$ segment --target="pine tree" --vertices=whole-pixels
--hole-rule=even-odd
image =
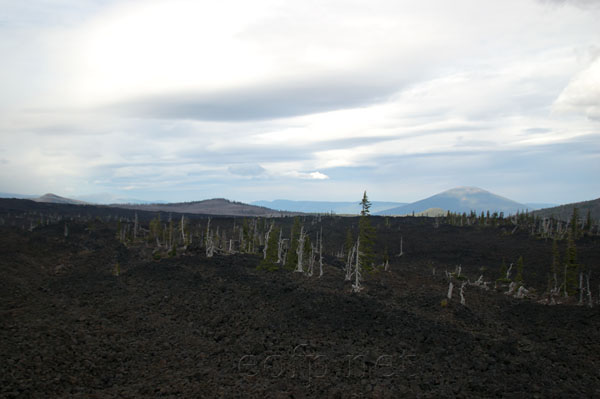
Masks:
[[[566,274],[565,278],[566,291],[570,296],[576,293],[578,287],[577,278],[578,273],[577,254],[575,243],[573,236],[573,230],[570,231],[567,241],[567,245],[565,257]]]
[[[284,267],[289,270],[293,270],[297,267],[298,259],[297,249],[298,247],[298,236],[300,229],[300,221],[298,217],[295,217],[293,225],[291,230],[290,241],[290,247],[287,254]]]
[[[278,258],[278,248],[279,232],[279,228],[273,227],[270,232],[268,240],[266,244],[267,245],[264,259],[260,263],[258,269],[264,269],[270,271],[274,271],[279,269],[279,265],[277,264]]]
[[[584,228],[585,230],[588,234],[591,233],[592,223],[591,215],[591,211],[589,210],[588,210],[586,218],[585,226]]]
[[[573,213],[570,221],[571,233],[573,240],[575,240],[579,238],[579,233],[580,235],[578,223],[579,223],[579,216],[578,209],[579,208],[575,207],[573,209]]]
[[[134,227],[133,236],[133,240],[136,241],[137,239],[137,234],[139,227],[139,221],[137,212],[135,212]]]
[[[368,199],[366,191],[364,191],[363,198],[360,203],[361,207],[361,216],[369,216],[370,212],[371,203]]]
[[[171,251],[174,246],[173,238],[174,226],[173,221],[171,215],[169,215],[169,223],[168,227],[169,241],[169,248]]]
[[[551,279],[553,284],[553,290],[558,290],[558,277],[560,274],[560,255],[558,247],[557,240],[555,239],[553,240],[552,253],[551,275]]]
[[[512,281],[508,278],[507,277],[508,268],[507,267],[504,259],[502,259],[501,269],[500,272],[500,277],[496,280],[499,282],[504,283],[508,283]]]
[[[117,222],[117,238],[122,242],[123,242],[122,231],[122,223],[120,219]]]
[[[517,274],[515,280],[515,281],[519,286],[523,285],[523,266],[524,268],[523,262],[523,258],[524,257],[520,256],[517,262]]]
[[[371,204],[365,191],[361,203],[361,215],[359,219],[360,261],[361,267],[365,270],[369,271],[373,269],[374,257],[373,248],[375,235],[375,231],[370,222],[370,210]]]
[[[159,244],[160,247],[160,240],[163,234],[162,229],[162,224],[160,218],[160,213],[158,213],[156,218],[151,220],[149,225],[150,229],[150,240],[155,240],[158,246]]]

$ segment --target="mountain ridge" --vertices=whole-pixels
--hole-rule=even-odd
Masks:
[[[450,189],[418,201],[399,207],[393,208],[375,213],[375,215],[408,215],[413,213],[419,213],[431,208],[440,208],[448,211],[461,213],[474,211],[478,213],[483,212],[502,212],[509,214],[529,209],[527,205],[515,201],[490,192],[478,187],[462,186]]]
[[[291,212],[279,211],[264,207],[229,200],[222,198],[215,198],[199,201],[160,204],[110,204],[111,207],[136,210],[169,212],[180,213],[228,216],[249,216],[266,217],[289,216],[298,215],[298,212]]]
[[[600,198],[591,200],[578,202],[565,204],[549,208],[542,209],[534,211],[534,215],[542,217],[554,217],[560,220],[567,221],[572,217],[574,207],[578,209],[580,219],[586,219],[588,210],[590,213],[590,217],[595,220],[600,220]]]
[[[135,200],[141,202],[100,204],[61,196],[49,192],[41,196],[0,193],[1,198],[20,198],[42,203],[105,206],[127,209],[213,215],[273,217],[280,216],[290,216],[308,213],[331,213],[343,215],[357,215],[360,211],[359,201],[303,201],[280,199],[255,201],[248,203],[233,201],[223,198],[217,198],[194,201],[170,203],[162,201],[149,201]],[[573,207],[577,206],[580,210],[580,216],[584,217],[589,208],[593,219],[600,219],[600,199],[557,205],[549,203],[521,203],[498,195],[477,187],[464,186],[450,189],[421,200],[410,203],[387,201],[372,201],[371,214],[376,215],[401,215],[422,214],[430,209],[436,209],[436,215],[440,210],[456,212],[478,212],[495,211],[509,214],[527,210],[532,211],[543,217],[553,216],[565,220],[571,216]]]
[[[254,205],[294,212],[313,213],[323,213],[350,214],[359,214],[361,209],[360,201],[302,201],[282,199],[277,199],[272,201],[266,200],[254,201],[250,203]],[[371,212],[377,212],[394,207],[405,205],[406,203],[401,202],[381,201],[372,201]]]
[[[86,202],[56,195],[52,193],[47,193],[37,198],[31,199],[36,202],[38,202],[64,204],[85,205],[90,205]]]

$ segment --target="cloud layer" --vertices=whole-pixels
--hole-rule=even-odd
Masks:
[[[417,2],[380,0],[365,2],[291,2],[265,0],[249,3],[231,0],[213,4],[191,1],[91,1],[47,0],[4,5],[0,27],[0,88],[0,192],[39,193],[49,191],[73,197],[107,192],[119,197],[175,201],[222,197],[245,201],[273,198],[343,200],[359,197],[365,188],[373,199],[409,202],[455,186],[478,186],[522,202],[569,202],[599,197],[600,187],[594,183],[600,169],[600,9],[595,1],[519,0],[483,4],[474,0]]]
[[[296,82],[271,82],[250,87],[240,87],[215,91],[205,92],[199,90],[194,92],[164,93],[125,101],[107,106],[108,111],[127,116],[149,118],[174,119],[192,119],[206,121],[234,121],[265,120],[297,116],[365,106],[385,100],[399,88],[394,85],[386,85],[376,82],[356,80],[356,77],[344,79],[334,76],[330,77]]]

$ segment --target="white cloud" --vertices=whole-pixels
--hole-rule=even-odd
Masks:
[[[577,74],[569,83],[561,93],[554,103],[555,110],[559,112],[572,112],[582,114],[593,120],[600,120],[600,57],[597,57],[589,66]]]
[[[319,180],[323,180],[328,179],[330,178],[326,175],[320,172],[316,171],[317,172],[313,172],[309,173],[310,178],[312,179]]]
[[[312,172],[304,172],[292,171],[290,172],[284,173],[284,175],[293,177],[295,178],[311,180],[323,180],[328,179],[330,178],[326,175],[318,171]]]

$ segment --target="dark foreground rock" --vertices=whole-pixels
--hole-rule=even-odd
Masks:
[[[363,291],[355,295],[340,269],[328,265],[321,279],[287,271],[270,272],[255,270],[260,258],[248,255],[218,256],[208,259],[200,254],[152,261],[138,258],[135,251],[121,246],[109,229],[72,226],[68,239],[51,226],[31,233],[20,233],[5,229],[0,247],[1,304],[0,309],[0,397],[71,397],[75,398],[134,397],[260,397],[264,398],[347,397],[397,398],[402,397],[598,397],[600,393],[600,315],[597,307],[545,306],[468,286],[466,307],[454,299],[442,307],[448,285],[444,277],[433,277],[430,269],[419,263],[396,266],[389,272],[376,272],[368,277]],[[115,262],[121,264],[120,276],[113,275]]]

